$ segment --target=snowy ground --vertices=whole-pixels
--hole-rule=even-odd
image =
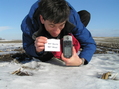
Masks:
[[[12,53],[16,53],[17,52],[13,50],[20,48],[21,46],[22,48],[22,43],[0,43],[0,55]]]
[[[87,65],[80,67],[66,67],[63,62],[59,61],[60,60],[53,59],[47,63],[41,62],[40,61],[36,62],[35,59],[32,61],[25,64],[18,64],[13,61],[9,62],[0,62],[0,89],[119,89],[119,75],[117,76],[116,80],[112,80],[110,79],[106,80],[98,78],[99,73],[111,72],[115,73],[119,73],[119,54],[94,54],[94,55],[90,63]],[[4,52],[1,51],[5,51],[6,53],[13,52],[12,50],[15,48],[19,47],[23,47],[21,43],[10,43],[4,44],[0,43],[0,50],[1,50],[0,54],[1,56]],[[21,71],[26,72],[30,75],[28,76],[19,76],[11,73],[19,69],[21,69]],[[21,67],[26,66],[29,68],[21,68]],[[9,48],[6,48],[7,47]]]

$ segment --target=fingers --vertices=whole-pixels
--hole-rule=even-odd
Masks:
[[[69,66],[77,64],[74,62],[77,61],[79,58],[76,52],[75,47],[72,48],[72,53],[73,53],[72,57],[68,58],[65,58],[62,52],[61,58],[65,63],[66,66]]]
[[[67,62],[68,59],[64,57],[63,52],[61,55],[61,59],[65,62]]]
[[[46,43],[47,42],[47,38],[42,36],[38,37],[37,37],[35,41],[38,42]]]
[[[71,65],[70,62],[71,64],[71,59],[70,58],[66,58],[62,55],[64,54],[62,52],[61,58],[65,63],[66,66],[70,66]]]
[[[63,54],[63,52],[61,56],[61,57],[63,61],[66,61],[64,62],[68,61],[69,58],[65,58]],[[72,56],[76,53],[76,51],[74,47],[73,45],[72,50],[73,55]]]
[[[47,43],[47,39],[48,38],[41,36],[36,38],[35,43],[36,51],[39,52],[43,51],[45,47],[45,43]]]

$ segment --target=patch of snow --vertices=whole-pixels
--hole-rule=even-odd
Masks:
[[[119,80],[106,80],[98,78],[98,73],[102,73],[109,72],[118,73],[119,75],[119,54],[94,54],[93,58],[92,59],[88,65],[86,65],[79,67],[66,67],[62,61],[55,59],[53,59],[47,62],[43,62],[36,60],[38,59],[33,59],[33,60],[24,64],[16,64],[14,61],[10,62],[0,62],[0,88],[3,89],[119,89]],[[22,70],[32,74],[33,75],[27,76],[19,76],[11,73],[19,69],[22,68]],[[18,46],[17,44],[13,44],[13,47],[19,47]],[[8,45],[6,44],[7,45],[3,47],[7,47]],[[12,46],[8,46],[12,48]],[[25,66],[27,67],[22,67]]]

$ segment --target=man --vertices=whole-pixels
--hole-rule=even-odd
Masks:
[[[53,56],[52,52],[45,52],[44,50],[44,46],[46,42],[47,44],[47,39],[51,38],[58,39],[62,39],[64,35],[66,35],[70,33],[80,42],[82,50],[80,54],[78,56],[77,54],[74,47],[73,48],[73,53],[72,57],[68,58],[65,58],[62,53],[61,58],[64,61],[67,66],[78,66],[89,63],[95,51],[96,47],[95,43],[90,33],[85,27],[88,23],[89,22],[84,20],[90,20],[84,17],[87,17],[82,15],[89,12],[83,11],[78,13],[81,15],[79,18],[79,16],[78,14],[70,4],[64,0],[38,0],[31,8],[29,13],[24,19],[22,23],[21,28],[23,32],[23,47],[28,55],[29,55],[33,57],[39,58],[39,60],[43,61],[47,61],[51,59]],[[83,18],[80,20],[80,17]],[[84,24],[81,23],[83,22]]]

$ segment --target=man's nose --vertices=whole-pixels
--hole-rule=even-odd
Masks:
[[[55,31],[60,31],[60,28],[59,27],[55,27],[54,30]]]

